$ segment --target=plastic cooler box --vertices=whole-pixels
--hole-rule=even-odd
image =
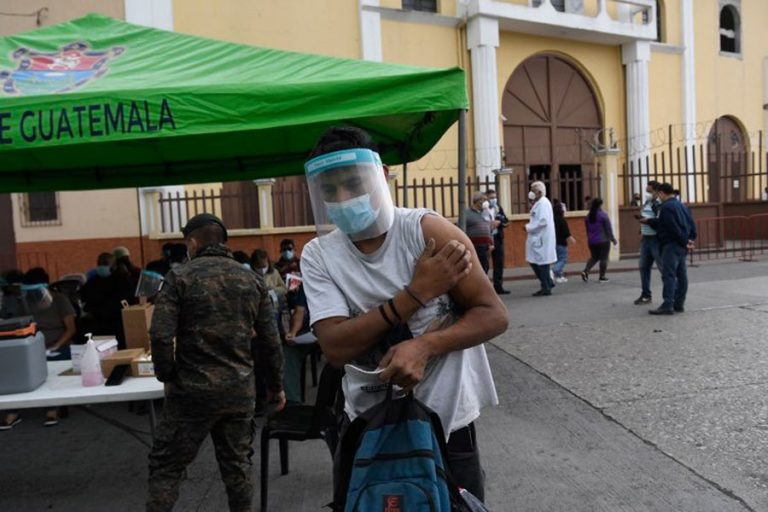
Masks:
[[[21,317],[8,320],[0,320],[0,394],[7,394],[27,392],[38,388],[47,379],[47,363],[44,337],[41,332],[37,332],[31,317]]]

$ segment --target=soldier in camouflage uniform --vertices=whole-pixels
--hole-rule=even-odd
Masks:
[[[263,368],[272,400],[281,409],[285,402],[282,386],[282,354],[271,302],[261,276],[237,263],[224,243],[228,237],[221,221],[212,214],[194,216],[183,230],[192,261],[169,272],[156,302],[151,331],[152,355],[157,379],[166,384],[166,400],[149,459],[149,485],[148,512],[171,511],[178,496],[178,489],[184,470],[194,459],[201,444],[210,432],[232,511],[250,511],[252,499],[251,465],[255,392],[254,373]]]

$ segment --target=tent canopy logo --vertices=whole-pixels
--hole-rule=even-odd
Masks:
[[[63,93],[74,90],[103,75],[108,69],[108,62],[124,53],[124,47],[117,46],[104,50],[92,50],[88,44],[83,42],[75,42],[62,47],[56,52],[41,52],[22,47],[13,52],[12,57],[16,64],[15,70],[0,70],[0,82],[4,95],[33,95]]]

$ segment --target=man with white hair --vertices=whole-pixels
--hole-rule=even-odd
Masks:
[[[484,273],[487,275],[489,268],[489,252],[493,247],[493,241],[491,227],[492,219],[488,218],[489,206],[489,202],[487,196],[484,192],[479,191],[473,194],[471,207],[466,210],[466,226],[465,230],[474,247]]]
[[[531,184],[528,196],[530,200],[534,202],[530,214],[530,222],[524,227],[527,233],[526,250],[526,259],[530,264],[541,284],[541,289],[532,295],[536,296],[549,296],[554,285],[550,272],[550,265],[557,261],[555,244],[556,239],[552,205],[546,196],[546,185],[539,180]]]

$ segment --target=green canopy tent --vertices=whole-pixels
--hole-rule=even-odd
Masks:
[[[380,143],[382,160],[390,164],[406,163],[424,156],[455,121],[460,119],[460,174],[464,174],[464,113],[468,106],[464,72],[460,69],[431,69],[287,52],[219,41],[134,25],[96,14],[72,21],[0,39],[0,192],[101,189],[240,180],[301,174],[308,151],[324,128],[344,122],[367,129]]]

